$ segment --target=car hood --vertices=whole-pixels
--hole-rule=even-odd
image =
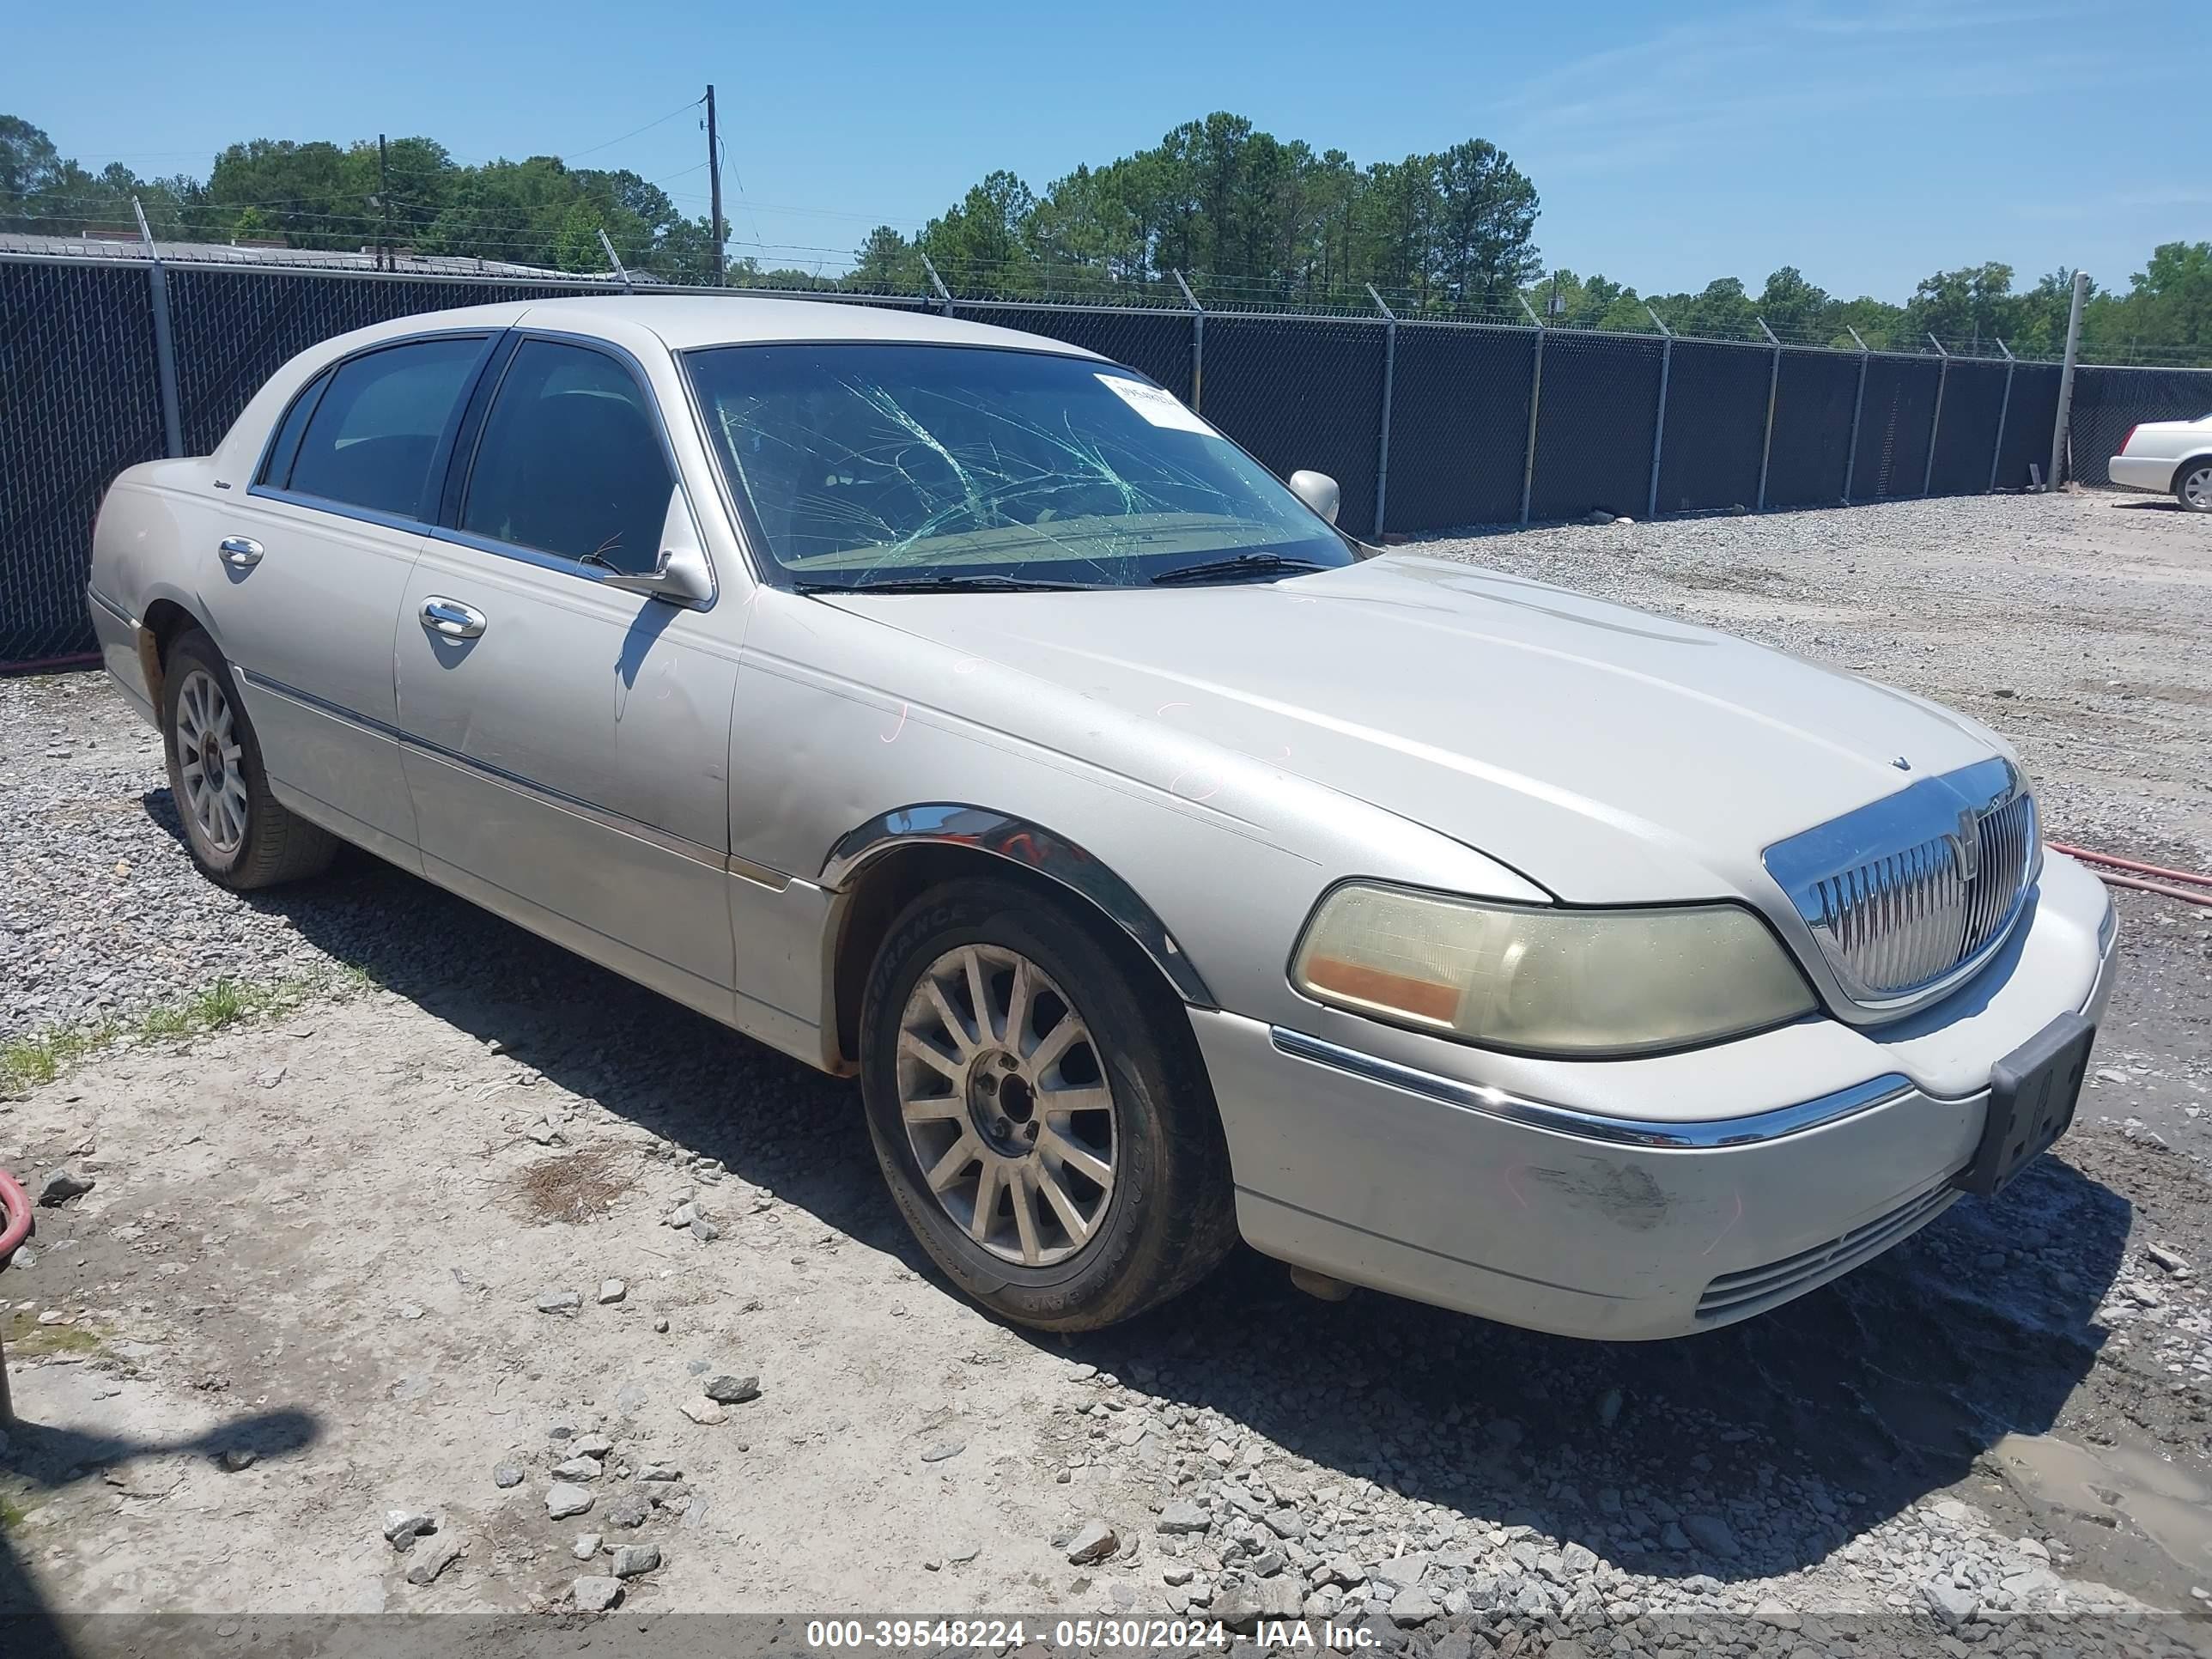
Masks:
[[[1434,829],[1500,861],[1567,902],[1609,902],[1741,895],[1771,907],[1778,896],[1759,862],[1765,846],[1919,780],[2006,751],[1985,727],[1914,696],[1719,633],[1455,562],[1390,554],[1342,569],[1280,582],[1127,591],[837,598],[838,607],[1081,694],[1173,731],[1180,750],[1193,738]],[[1014,733],[1071,748],[1017,695],[963,712]]]

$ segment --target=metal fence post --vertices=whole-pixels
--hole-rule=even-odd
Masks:
[[[1755,511],[1764,512],[1766,499],[1771,448],[1778,394],[1778,378],[1782,358],[1781,343],[1760,316],[1753,319],[1773,349],[1770,375],[1770,386],[1757,500]]]
[[[927,253],[916,251],[930,283],[939,298],[941,313],[949,318],[953,315],[953,297]]]
[[[1988,492],[1995,491],[2002,458],[2002,448],[2008,422],[2009,401],[2017,360],[2000,337],[1996,342],[2007,362],[2007,372],[1990,471]]]
[[[1846,325],[1846,331],[1859,348],[1861,362],[1848,453],[1842,503],[1847,506],[1853,505],[1851,498],[1863,404],[1870,356],[1863,338],[1853,327]]]
[[[1197,300],[1179,269],[1171,269],[1170,273],[1193,316],[1192,351],[1191,355],[1192,387],[1191,406],[1194,412],[1202,410],[1202,387],[1205,309]]]
[[[1525,313],[1537,331],[1535,339],[1519,521],[1523,527],[1529,524],[1531,508],[1545,345],[1547,331],[1528,306],[1525,297],[1516,295]]]
[[[2085,271],[2077,270],[2075,274],[2057,410],[2052,436],[2050,471],[2045,482],[2046,489],[2057,489],[2061,480],[2062,463],[2065,456],[2081,321],[2087,280]]]
[[[1647,519],[1656,519],[1671,367],[1673,332],[1650,305],[1644,307],[1662,337],[1662,371],[1658,391],[1646,515]]]
[[[1366,292],[1385,319],[1385,362],[1377,445],[1377,475],[1374,535],[1378,544],[1383,535],[1387,494],[1395,374],[1395,356],[1397,322],[1394,313],[1370,283],[1366,284]]]
[[[598,232],[599,239],[613,270],[620,281],[624,293],[633,292],[630,278],[603,227]]]
[[[152,316],[159,394],[164,430],[165,454],[172,459],[184,455],[177,373],[165,270],[142,206],[134,196],[133,208],[149,262]]]
[[[1941,420],[1948,383],[1948,374],[1950,355],[1930,331],[1926,335],[1942,359],[1936,401],[1931,423],[1927,460],[1923,474],[1923,497],[1930,494]]]

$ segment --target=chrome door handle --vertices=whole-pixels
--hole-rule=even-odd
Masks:
[[[219,544],[219,554],[224,562],[234,568],[248,568],[259,562],[264,556],[264,548],[258,541],[246,537],[230,537],[222,540]]]
[[[488,622],[483,614],[470,606],[441,597],[427,597],[421,610],[421,621],[425,629],[440,637],[457,640],[473,639],[483,635]]]

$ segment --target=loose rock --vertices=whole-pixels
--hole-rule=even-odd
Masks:
[[[621,1580],[611,1576],[588,1576],[577,1578],[571,1586],[571,1597],[578,1612],[591,1613],[603,1612],[617,1605],[623,1597],[623,1589]]]
[[[43,1207],[58,1207],[69,1200],[90,1192],[96,1186],[96,1178],[89,1176],[79,1176],[66,1168],[52,1171],[40,1185],[37,1202]]]
[[[573,1290],[549,1289],[540,1293],[535,1301],[538,1311],[550,1314],[572,1314],[580,1307],[581,1298],[580,1294]]]
[[[1118,1536],[1112,1527],[1103,1519],[1094,1518],[1086,1522],[1067,1540],[1065,1547],[1067,1560],[1073,1565],[1088,1565],[1103,1560],[1114,1554],[1119,1547]]]
[[[1206,1510],[1188,1499],[1178,1499],[1170,1502],[1163,1508],[1156,1523],[1156,1530],[1162,1534],[1205,1534],[1212,1522]]]
[[[660,1553],[656,1546],[647,1544],[619,1546],[613,1553],[611,1571],[618,1578],[629,1578],[654,1571],[661,1565]]]
[[[592,1509],[595,1496],[584,1486],[567,1482],[556,1482],[549,1487],[545,1500],[550,1518],[558,1520],[585,1513]]]
[[[397,1551],[410,1550],[419,1536],[434,1532],[436,1528],[435,1518],[431,1513],[397,1510],[386,1511],[383,1536]]]
[[[761,1393],[758,1377],[754,1376],[738,1376],[723,1375],[714,1377],[706,1383],[703,1391],[709,1400],[723,1404],[744,1403],[758,1398]]]
[[[448,1537],[436,1540],[418,1557],[407,1573],[408,1581],[414,1585],[427,1586],[442,1574],[462,1553],[462,1547],[458,1540]]]

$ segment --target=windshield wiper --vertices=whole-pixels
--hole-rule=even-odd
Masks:
[[[908,593],[944,592],[1093,591],[1102,585],[1018,577],[997,574],[942,574],[935,575],[893,579],[857,583],[799,582],[795,590],[802,593]]]
[[[1271,552],[1252,552],[1203,561],[1168,570],[1151,578],[1153,585],[1167,585],[1225,577],[1267,576],[1316,572],[1329,568],[1308,560],[1287,557]]]

